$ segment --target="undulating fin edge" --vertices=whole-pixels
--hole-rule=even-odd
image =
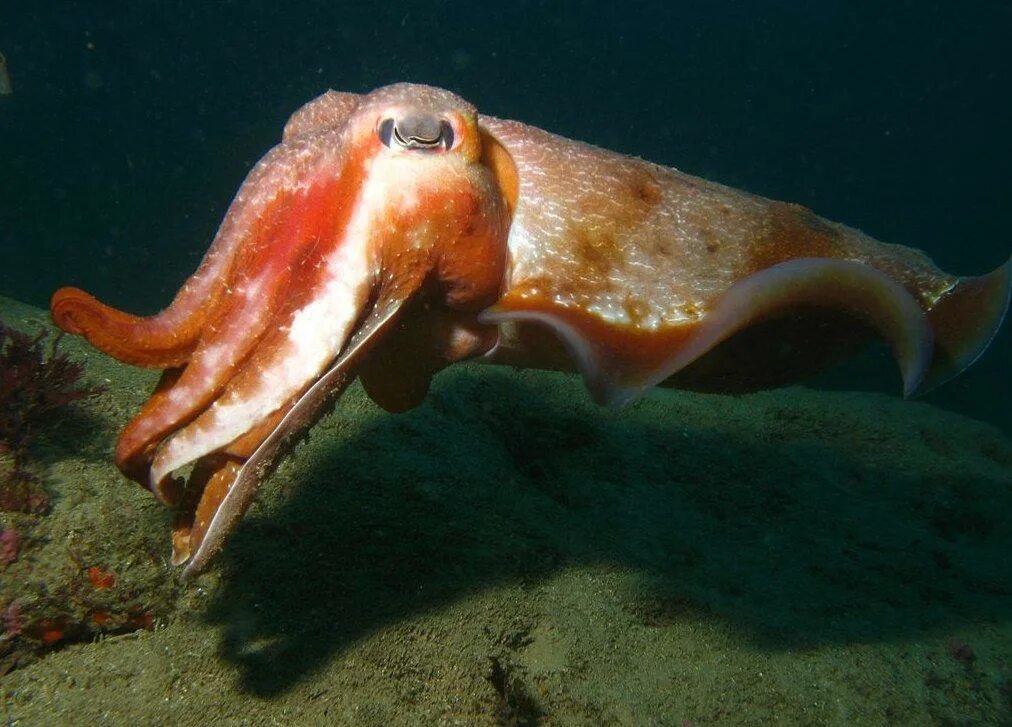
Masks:
[[[997,334],[1007,313],[1012,295],[1012,256],[1005,263],[989,273],[981,276],[961,278],[926,314],[933,331],[935,343],[931,365],[923,381],[915,393],[923,394],[953,378],[972,364],[980,357]]]
[[[603,352],[592,329],[579,324],[580,319],[559,311],[523,309],[524,303],[501,302],[482,314],[481,319],[487,323],[514,321],[541,323],[554,331],[570,354],[595,401],[609,406],[623,406],[693,363],[737,333],[761,321],[796,307],[823,307],[854,314],[870,324],[889,345],[902,373],[905,397],[917,392],[930,368],[934,344],[931,326],[921,306],[902,285],[872,265],[830,258],[799,258],[786,261],[749,275],[732,286],[700,320],[671,341],[679,341],[665,357],[648,362],[631,340],[628,348]]]

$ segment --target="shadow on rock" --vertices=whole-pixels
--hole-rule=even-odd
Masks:
[[[426,404],[399,417],[373,411],[359,421],[338,411],[319,425],[312,441],[267,487],[264,507],[249,516],[223,555],[223,585],[207,616],[227,626],[222,657],[240,666],[247,690],[263,695],[280,693],[357,640],[404,617],[442,608],[464,594],[505,582],[539,582],[567,566],[606,562],[644,574],[646,586],[627,612],[641,623],[660,626],[683,618],[717,618],[764,649],[809,648],[825,643],[897,639],[928,630],[946,631],[964,622],[1007,618],[1012,609],[1006,554],[1012,551],[1012,447],[995,429],[921,405],[861,394],[818,394],[797,390],[738,399],[664,392],[619,412],[597,409],[580,390],[579,382],[561,376],[467,369],[439,377]],[[277,492],[291,480],[299,482],[289,493]]]

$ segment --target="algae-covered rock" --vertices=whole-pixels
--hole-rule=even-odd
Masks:
[[[16,560],[0,573],[0,595],[21,587],[41,610],[84,597],[69,613],[78,620],[97,608],[154,614],[155,629],[55,644],[42,658],[6,674],[2,684],[8,717],[24,724],[584,724],[1000,724],[1009,720],[1012,597],[1007,558],[1012,549],[1012,442],[996,428],[925,405],[876,394],[783,390],[733,398],[661,391],[620,412],[594,407],[576,379],[561,375],[462,365],[439,375],[425,404],[401,416],[381,412],[356,385],[278,470],[210,573],[183,586],[167,563],[170,517],[147,493],[123,479],[111,464],[111,443],[154,380],[91,353],[85,359],[90,377],[109,388],[57,437],[43,439],[43,478],[54,499],[52,512],[24,530],[30,561]]]

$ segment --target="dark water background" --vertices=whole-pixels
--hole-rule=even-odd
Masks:
[[[276,140],[289,113],[327,88],[361,92],[402,79],[453,89],[488,114],[512,118],[775,198],[795,201],[882,239],[925,249],[946,271],[977,274],[1001,264],[1012,248],[1007,221],[1012,192],[1012,3],[1008,2],[608,2],[313,2],[96,2],[5,3],[0,16],[0,49],[6,56],[16,92],[0,101],[0,293],[42,306],[60,284],[78,284],[118,307],[149,313],[163,306],[198,263],[245,172]],[[1008,324],[985,360],[929,399],[1010,428],[1012,340]],[[889,373],[882,381],[850,381],[850,386],[896,386]]]

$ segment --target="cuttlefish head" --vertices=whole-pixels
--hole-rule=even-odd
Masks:
[[[357,374],[374,400],[392,411],[411,407],[423,396],[433,373],[449,362],[485,353],[495,342],[495,329],[477,323],[477,313],[498,298],[505,272],[510,206],[496,170],[503,156],[480,131],[474,108],[452,93],[424,86],[397,84],[363,96],[330,92],[304,107],[289,120],[283,139],[251,172],[231,206],[207,256],[167,310],[144,319],[105,306],[83,291],[64,287],[53,296],[52,315],[64,330],[86,336],[95,346],[124,361],[165,370],[150,400],[122,432],[115,457],[122,471],[179,509],[173,540],[173,560],[192,573],[202,570],[244,513],[258,485],[299,435],[315,422]],[[176,475],[192,465],[188,480]]]

